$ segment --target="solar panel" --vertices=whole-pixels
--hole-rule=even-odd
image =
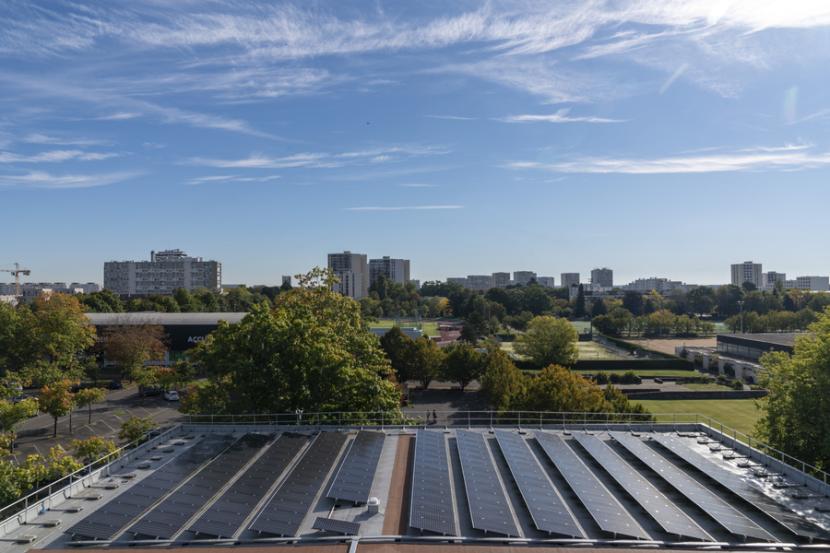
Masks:
[[[352,442],[346,457],[337,474],[326,496],[332,499],[348,500],[357,503],[367,503],[377,466],[382,451],[385,438],[385,434],[381,432],[360,431]]]
[[[313,524],[312,529],[323,530],[321,531],[336,533],[346,535],[359,535],[360,523],[359,523],[322,517],[318,517]]]
[[[786,504],[782,506],[766,495],[754,481],[730,470],[714,462],[690,448],[680,440],[664,434],[654,433],[654,440],[711,479],[753,505],[786,529],[797,535],[811,539],[815,538],[828,539],[828,533],[807,522],[804,518],[789,510]]]
[[[633,499],[652,517],[663,530],[669,534],[705,541],[712,541],[711,537],[687,515],[669,500],[647,480],[636,471],[623,459],[598,437],[581,433],[573,433],[574,438]]]
[[[731,505],[672,464],[639,439],[624,432],[610,432],[611,436],[627,450],[643,462],[652,470],[684,496],[714,519],[717,523],[729,532],[738,536],[749,537],[767,541],[777,541],[775,537],[738,511]]]
[[[295,536],[305,516],[317,495],[326,477],[339,456],[346,438],[345,434],[338,432],[320,432],[289,475],[249,527],[253,531],[281,536]]]
[[[304,435],[284,434],[274,442],[220,498],[215,501],[189,529],[195,533],[219,537],[233,537],[246,518],[261,500],[308,440]]]
[[[155,502],[165,495],[204,463],[228,447],[234,441],[228,436],[216,436],[200,441],[167,463],[107,504],[105,508],[99,509],[65,531],[73,537],[97,540],[110,540]]]
[[[127,531],[133,534],[158,539],[172,539],[195,514],[206,505],[213,496],[250,461],[263,445],[264,436],[246,435],[217,457],[180,487],[156,506]]]
[[[538,432],[534,435],[548,457],[553,462],[568,484],[583,504],[600,529],[616,536],[621,535],[648,540],[652,539],[647,533],[624,508],[615,497],[585,464],[576,453],[559,435]]]
[[[517,528],[505,492],[500,483],[499,477],[484,436],[480,433],[461,430],[456,431],[456,440],[472,524],[473,528],[487,532],[493,532],[510,536],[520,536]]]
[[[585,533],[577,522],[557,490],[547,476],[523,437],[516,433],[497,429],[496,438],[521,495],[530,513],[535,527],[540,531],[577,538],[586,538]]]
[[[447,450],[443,433],[419,430],[416,437],[411,492],[411,500],[409,518],[410,527],[446,535],[457,535],[451,488]]]

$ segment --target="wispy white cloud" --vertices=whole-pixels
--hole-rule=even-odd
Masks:
[[[622,123],[627,121],[625,120],[601,117],[597,116],[576,116],[570,115],[570,109],[561,109],[556,112],[551,114],[526,114],[509,116],[497,119],[509,123],[531,123],[535,122],[554,123],[558,124],[563,123],[586,123],[599,124]]]
[[[468,121],[476,120],[476,117],[461,116],[455,115],[445,115],[431,114],[429,115],[425,115],[426,118],[438,119],[445,120]]]
[[[687,71],[689,67],[689,63],[681,63],[678,67],[661,86],[659,90],[659,94],[663,94],[673,85],[675,81],[679,78]]]
[[[135,119],[141,117],[141,113],[135,112],[129,112],[121,111],[110,114],[97,117],[96,120],[107,121],[119,121]]]
[[[55,163],[75,160],[78,161],[98,161],[120,156],[117,153],[89,152],[78,150],[53,150],[30,155],[26,155],[9,152],[0,151],[0,163]]]
[[[259,153],[253,154],[245,158],[235,159],[222,159],[199,157],[190,158],[184,162],[190,165],[228,169],[265,169],[308,168],[334,168],[349,165],[374,164],[400,160],[414,157],[449,154],[450,150],[442,147],[412,145],[414,146],[395,146],[381,147],[336,153],[318,152],[305,152],[282,156],[269,156]]]
[[[443,210],[450,210],[463,209],[464,205],[446,205],[441,204],[437,205],[400,206],[361,206],[344,208],[346,211],[367,212],[383,212],[406,211],[420,211]]]
[[[268,182],[280,179],[281,175],[250,176],[230,175],[207,175],[209,176],[196,177],[189,180],[187,184],[196,185],[214,183],[243,182]]]
[[[29,133],[20,140],[26,143],[44,145],[63,145],[86,146],[97,146],[110,144],[110,141],[95,139],[67,137],[63,136],[51,135],[40,133]]]
[[[95,174],[75,174],[57,175],[50,173],[37,171],[17,175],[0,175],[0,187],[38,188],[45,189],[67,189],[101,187],[121,182],[139,176],[140,172],[118,172]]]
[[[401,183],[397,186],[407,188],[434,188],[438,186],[435,184],[425,183]]]
[[[507,168],[525,170],[541,170],[559,173],[627,174],[669,174],[756,171],[794,171],[824,167],[830,165],[830,152],[815,152],[811,147],[803,145],[788,145],[780,147],[756,147],[728,152],[693,155],[646,158],[582,157],[577,159],[547,163],[532,161],[516,161],[508,164]]]

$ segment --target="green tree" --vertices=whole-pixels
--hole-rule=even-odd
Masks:
[[[359,303],[330,290],[335,281],[328,271],[315,270],[299,280],[299,286],[278,296],[272,309],[266,304],[256,305],[240,323],[232,325],[223,323],[192,352],[191,361],[195,370],[207,376],[209,385],[196,391],[206,397],[222,398],[215,407],[235,413],[291,412],[298,408],[308,411],[394,411],[399,409],[400,393],[392,377],[391,367],[377,339],[362,321]],[[190,401],[189,405],[204,405],[201,399]]]
[[[761,357],[761,363],[765,369],[761,374],[761,384],[770,392],[759,403],[763,413],[757,426],[758,435],[771,445],[795,457],[806,461],[826,470],[830,467],[830,435],[827,431],[830,426],[830,310],[823,313],[809,328],[810,332],[796,340],[794,351],[791,356],[782,352],[770,352]]]
[[[134,442],[140,439],[153,429],[155,425],[151,419],[131,416],[122,425],[118,435],[119,438],[126,443]]]
[[[516,353],[529,357],[535,365],[541,367],[553,364],[571,365],[577,360],[577,345],[578,335],[574,327],[565,319],[548,316],[539,316],[531,320],[525,333],[518,336],[514,347]]]
[[[413,378],[415,370],[413,362],[414,358],[414,340],[402,332],[399,327],[394,326],[380,338],[380,343],[397,375],[398,382],[403,383]]]
[[[84,367],[82,357],[86,350],[94,344],[96,335],[95,329],[86,316],[77,298],[66,294],[53,294],[49,296],[40,296],[34,301],[33,308],[37,351],[46,363],[61,370],[66,378],[78,378],[82,375]]]
[[[413,378],[419,381],[423,388],[427,389],[432,381],[440,375],[445,356],[443,351],[428,337],[422,336],[414,341],[413,364]]]
[[[536,411],[595,412],[606,412],[607,406],[602,390],[597,385],[562,366],[553,364],[546,367],[537,375],[529,378],[526,385],[526,390],[521,402],[521,409]]]
[[[622,307],[626,309],[635,316],[639,316],[643,314],[644,310],[644,303],[643,296],[640,292],[634,291],[626,291],[623,297]]]
[[[165,333],[163,327],[159,325],[115,325],[103,331],[103,342],[102,346],[106,359],[114,363],[120,368],[123,375],[132,377],[134,373],[142,369],[148,361],[161,359],[167,350]]]
[[[579,284],[574,306],[574,317],[581,318],[586,316],[585,297],[583,284]]]
[[[595,317],[607,314],[607,308],[605,302],[601,298],[597,298],[592,302],[591,311],[591,317]]]
[[[714,290],[710,287],[706,286],[698,286],[688,292],[687,297],[690,311],[694,314],[703,315],[708,315],[712,313],[716,304],[716,298]]]
[[[88,408],[88,423],[91,423],[92,419],[92,404],[103,401],[106,396],[106,390],[101,388],[84,388],[75,393],[74,397],[76,406]]]
[[[471,381],[480,378],[484,369],[484,356],[469,344],[463,343],[458,343],[447,348],[442,369],[442,378],[451,382],[459,382],[462,392]]]
[[[46,385],[41,389],[39,397],[39,406],[41,410],[53,417],[53,437],[57,437],[57,429],[58,419],[63,416],[70,414],[74,406],[74,399],[70,389],[72,382],[65,380]]]
[[[488,399],[491,407],[498,412],[509,411],[523,394],[526,378],[510,359],[505,352],[499,349],[491,349],[485,357],[482,381],[482,391]]]
[[[17,424],[35,415],[38,410],[38,401],[32,398],[28,398],[15,403],[7,399],[0,400],[0,431],[3,433],[5,445],[2,449],[7,449],[11,452],[14,448],[14,444],[16,437],[15,428]]]
[[[110,453],[114,452],[117,448],[116,444],[112,441],[98,436],[93,436],[89,438],[81,440],[73,440],[71,446],[76,457],[81,459],[86,465],[101,458]]]
[[[33,315],[27,304],[16,307],[4,302],[0,302],[0,370],[5,374],[16,373],[33,364],[38,358],[36,323]]]

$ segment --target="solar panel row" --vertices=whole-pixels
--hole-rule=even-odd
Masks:
[[[696,523],[635,470],[603,441],[595,436],[579,433],[573,433],[574,438],[602,467],[656,522],[668,534],[706,541],[712,541],[711,537]]]
[[[775,541],[777,539],[732,506],[672,464],[638,438],[623,432],[610,432],[611,436],[627,450],[635,456],[685,497],[705,512],[717,523],[729,532],[739,536],[750,537],[766,541]]]
[[[280,536],[295,536],[305,516],[322,486],[327,475],[338,458],[346,437],[345,433],[335,432],[320,432],[312,444],[271,499],[257,516],[249,528],[254,531]]]
[[[776,503],[760,490],[752,480],[732,471],[713,462],[687,446],[680,440],[671,436],[659,433],[654,433],[654,440],[717,483],[756,507],[779,524],[785,529],[797,535],[811,539],[829,539],[830,535],[825,531],[809,523],[801,516],[796,515],[789,506]]]
[[[516,433],[497,429],[496,438],[521,495],[531,515],[535,527],[540,531],[577,538],[586,538],[584,531],[577,522],[562,498],[539,464],[535,456],[522,436]]]
[[[145,515],[127,531],[137,536],[145,536],[158,539],[172,539],[194,515],[208,503],[210,499],[250,461],[263,444],[265,437],[261,435],[246,435],[217,457]]]
[[[555,465],[566,481],[585,507],[600,529],[616,536],[621,535],[648,540],[652,538],[646,532],[624,508],[616,498],[584,463],[576,453],[559,435],[538,432],[534,435],[548,457]]]
[[[456,434],[456,440],[473,528],[487,532],[493,532],[510,536],[520,536],[507,498],[501,484],[484,436],[477,432],[458,430]]]
[[[228,447],[234,441],[228,436],[214,436],[200,441],[158,469],[153,473],[108,503],[105,509],[99,509],[65,531],[74,537],[97,540],[110,540],[138,516],[195,471],[204,463]]]
[[[283,434],[271,445],[225,493],[214,502],[190,528],[194,533],[219,537],[233,537],[242,524],[301,449],[309,441],[305,435]]]
[[[327,494],[328,498],[352,501],[356,503],[367,503],[371,487],[383,447],[385,436],[383,432],[360,431],[352,442],[346,457],[337,474]]]
[[[321,530],[325,532],[329,532],[346,535],[355,535],[359,534],[360,527],[360,523],[322,517],[318,517],[311,528]]]
[[[443,433],[419,430],[416,437],[409,520],[410,527],[446,535],[457,535],[454,506],[452,497],[447,450]]]

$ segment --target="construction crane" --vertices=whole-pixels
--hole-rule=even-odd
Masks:
[[[27,269],[21,269],[19,263],[14,263],[15,269],[0,269],[0,272],[7,272],[12,274],[15,278],[15,295],[19,297],[21,295],[20,280],[20,275],[28,276],[31,274],[31,270]]]

